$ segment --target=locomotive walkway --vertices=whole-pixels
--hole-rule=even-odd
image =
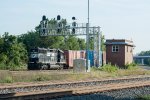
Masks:
[[[138,77],[130,77],[114,79],[102,80],[95,80],[75,82],[69,82],[53,83],[49,83],[31,84],[27,84],[14,86],[0,86],[0,100],[6,100],[4,99],[11,100],[17,100],[27,99],[31,100],[40,99],[48,100],[52,98],[56,98],[65,96],[80,95],[95,93],[97,93],[107,91],[111,91],[121,89],[131,88],[146,87],[150,87],[150,76],[140,76]]]

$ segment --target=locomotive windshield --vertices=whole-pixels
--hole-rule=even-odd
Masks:
[[[31,52],[30,58],[38,58],[38,52]]]
[[[31,49],[30,52],[30,58],[38,58],[38,49]]]

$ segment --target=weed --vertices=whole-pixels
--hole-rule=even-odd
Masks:
[[[117,72],[119,69],[117,66],[109,64],[106,65],[100,68],[102,71],[105,71],[110,73]]]
[[[34,80],[35,81],[45,81],[49,80],[49,77],[46,75],[37,75]]]
[[[7,76],[3,81],[3,83],[13,83],[13,78],[9,76]]]
[[[127,64],[125,65],[125,69],[127,69],[132,70],[137,69],[137,64],[133,63],[129,64]]]
[[[101,69],[98,67],[93,66],[92,68],[91,66],[91,71],[96,71]]]

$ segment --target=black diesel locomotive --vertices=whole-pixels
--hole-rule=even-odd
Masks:
[[[58,68],[66,68],[66,60],[64,54],[65,53],[61,50],[57,49],[53,49],[39,48],[34,48],[30,50],[28,65],[28,69],[31,70],[43,69]]]

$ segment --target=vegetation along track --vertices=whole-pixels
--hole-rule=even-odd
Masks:
[[[66,95],[82,95],[94,93],[110,91],[119,90],[128,88],[143,87],[150,87],[150,76],[143,76],[145,77],[139,76],[141,77],[123,78],[115,79],[91,81],[70,82],[58,83],[44,83],[44,82],[40,84],[30,84],[14,86],[1,86],[0,89],[0,99],[17,98],[19,98],[24,97],[22,98],[28,97],[27,99],[36,97],[37,98],[51,98],[58,97]]]

